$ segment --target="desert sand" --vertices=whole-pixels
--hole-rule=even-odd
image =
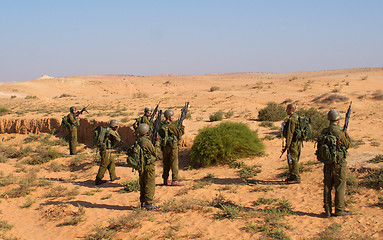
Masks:
[[[259,209],[252,203],[261,197],[269,199],[286,199],[295,214],[284,216],[281,222],[289,226],[281,228],[290,239],[312,239],[318,237],[328,227],[336,223],[342,226],[343,239],[349,239],[353,236],[358,239],[383,239],[383,209],[376,206],[383,189],[372,189],[360,186],[355,194],[345,197],[348,202],[347,208],[353,212],[352,216],[327,218],[322,215],[323,174],[322,164],[316,164],[314,142],[305,142],[300,161],[310,167],[310,171],[301,172],[302,184],[284,185],[282,175],[287,164],[285,157],[279,158],[283,140],[274,137],[278,131],[259,126],[261,122],[257,120],[258,112],[270,101],[285,105],[289,102],[295,103],[298,109],[313,107],[324,112],[335,107],[345,114],[350,101],[354,101],[348,134],[359,144],[349,150],[348,163],[349,171],[359,182],[369,169],[382,167],[382,163],[374,164],[366,162],[379,154],[383,154],[383,68],[368,68],[279,74],[269,73],[244,73],[197,75],[167,75],[155,76],[107,75],[74,76],[62,78],[47,76],[34,80],[23,82],[4,83],[0,85],[0,107],[8,109],[0,118],[1,148],[3,152],[10,148],[31,147],[30,155],[8,158],[0,163],[1,179],[2,183],[8,179],[16,179],[13,184],[0,184],[0,221],[12,226],[8,230],[0,229],[3,237],[33,240],[56,239],[101,239],[94,236],[96,229],[101,230],[122,217],[133,218],[139,223],[134,226],[109,230],[112,239],[268,239],[265,233],[249,230],[248,226],[265,220],[258,215],[242,215],[233,219],[216,217],[222,211],[208,204],[220,196],[245,209]],[[191,119],[185,120],[186,132],[180,144],[180,176],[185,187],[168,187],[161,184],[162,165],[160,161],[156,162],[156,187],[155,202],[164,208],[154,211],[139,211],[139,192],[121,193],[122,183],[138,179],[138,173],[122,165],[126,159],[123,154],[117,156],[117,173],[121,180],[104,184],[96,188],[93,182],[98,169],[95,159],[96,152],[92,145],[92,130],[95,125],[105,124],[111,119],[118,119],[122,125],[119,131],[127,145],[134,141],[131,126],[136,118],[142,115],[145,106],[154,107],[160,101],[160,109],[173,109],[178,117],[185,102],[190,102]],[[209,121],[209,115],[220,110],[225,112],[232,111],[234,115],[222,120],[246,123],[253,131],[257,130],[260,138],[268,137],[264,140],[266,154],[261,157],[251,157],[240,160],[249,165],[260,165],[261,171],[247,185],[239,178],[238,170],[227,165],[196,169],[187,168],[190,164],[188,156],[195,137],[202,127],[219,124]],[[59,127],[62,116],[68,113],[71,105],[81,108],[89,104],[88,113],[82,114],[79,132],[79,156],[69,156],[67,146],[58,144],[52,145],[62,156],[43,164],[33,165],[24,163],[36,150],[53,142],[60,142],[65,135],[65,131]],[[8,193],[19,186],[20,179],[24,179],[34,173],[37,179],[43,179],[45,183],[32,187],[28,195],[12,198]],[[59,225],[79,211],[78,204],[82,206],[85,213],[77,225]],[[334,101],[326,101],[326,96],[337,95]],[[52,163],[63,167],[59,170],[53,171]],[[202,181],[208,182],[207,186],[195,187]],[[275,126],[280,126],[281,122],[275,122]],[[182,207],[174,207],[182,202]],[[166,210],[169,205],[174,208]],[[205,206],[201,201],[208,202]],[[109,180],[106,174],[104,179]]]

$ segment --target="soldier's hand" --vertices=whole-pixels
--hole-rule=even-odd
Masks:
[[[182,125],[183,126],[185,127],[185,122],[183,120]]]

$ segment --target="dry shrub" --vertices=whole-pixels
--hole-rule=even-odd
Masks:
[[[372,94],[372,98],[375,100],[383,100],[383,91],[381,90],[377,90]]]
[[[70,205],[66,204],[57,204],[59,205],[54,205],[43,212],[42,217],[51,220],[59,220],[69,216],[74,216],[75,214],[75,212],[70,209]]]
[[[349,100],[349,98],[338,94],[332,94],[327,97],[321,100],[321,103],[328,104],[336,102],[344,102]]]

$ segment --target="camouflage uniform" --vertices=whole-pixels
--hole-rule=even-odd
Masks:
[[[289,164],[289,175],[287,179],[287,180],[296,181],[300,181],[299,168],[299,161],[301,153],[302,145],[302,141],[297,140],[295,135],[294,134],[298,119],[298,115],[297,113],[293,113],[286,122],[286,123],[284,127],[284,136],[286,139],[286,148],[289,148],[289,152],[291,157],[292,162],[287,164]]]
[[[156,159],[156,152],[155,148],[150,140],[148,135],[143,135],[138,138],[138,142],[141,147],[143,151],[144,160],[144,164],[143,171],[139,172],[140,196],[140,201],[142,206],[154,203],[153,202],[153,198],[155,193],[155,168],[154,163]]]
[[[110,179],[113,180],[117,178],[115,171],[115,163],[114,159],[111,155],[112,147],[114,146],[121,141],[121,138],[117,131],[113,130],[113,129],[108,127],[106,131],[106,136],[105,143],[103,146],[99,146],[99,150],[101,158],[101,162],[95,182],[97,184],[101,183],[103,177],[107,169],[109,171]]]
[[[150,120],[145,114],[139,118],[137,118],[135,123],[133,125],[134,130],[136,131],[139,125],[143,123],[147,123],[150,127],[151,130],[153,127],[153,119],[151,122]]]
[[[162,143],[161,143],[163,154],[163,173],[162,177],[165,183],[168,179],[170,170],[172,171],[172,181],[178,181],[178,142],[183,134],[185,127],[181,125],[180,129],[178,129],[178,121],[173,121],[171,122],[164,122],[159,131],[159,135],[161,136]],[[168,128],[167,138],[165,143],[163,139],[166,134],[163,130]]]
[[[332,201],[331,192],[334,187],[335,190],[335,214],[341,214],[345,209],[345,201],[344,199],[346,187],[346,164],[347,150],[350,146],[350,139],[348,135],[344,133],[341,127],[335,124],[330,124],[330,126],[322,131],[322,135],[327,132],[336,137],[337,141],[336,162],[332,164],[324,164],[324,207],[325,211],[331,212],[332,206]]]
[[[78,119],[74,113],[69,113],[67,117],[69,125],[69,145],[70,155],[74,155],[76,154],[77,140],[77,131],[80,124],[79,120]]]

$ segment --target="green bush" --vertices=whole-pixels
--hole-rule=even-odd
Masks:
[[[137,180],[132,180],[134,181],[125,182],[121,184],[125,187],[118,192],[123,193],[136,192],[140,190],[139,181]]]
[[[223,111],[220,111],[216,112],[210,115],[209,118],[209,119],[211,122],[216,121],[222,121],[223,119]]]
[[[191,163],[195,166],[207,166],[217,164],[227,164],[239,158],[250,156],[260,156],[263,152],[264,146],[262,142],[258,137],[257,133],[249,129],[248,126],[242,123],[224,122],[214,127],[208,126],[199,131],[199,133],[195,139],[190,154]]]
[[[307,110],[305,109],[299,109],[297,112],[298,115],[303,116],[309,117],[311,120],[311,135],[308,140],[315,140],[320,134],[323,129],[329,126],[329,121],[327,120],[327,116],[325,113],[321,112],[320,113],[317,109],[311,108]]]
[[[9,109],[2,107],[0,109],[0,116],[2,116],[7,114],[11,111]]]
[[[272,122],[283,120],[287,115],[284,107],[274,102],[269,102],[265,108],[261,109],[258,113],[258,119],[261,121],[274,121]]]

